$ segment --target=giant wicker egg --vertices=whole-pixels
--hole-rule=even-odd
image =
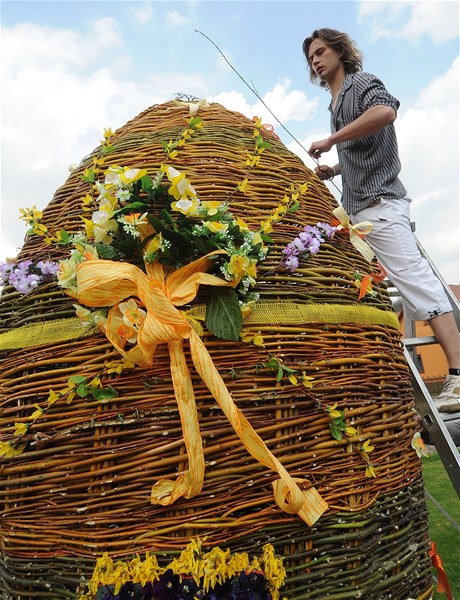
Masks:
[[[354,232],[334,217],[337,202],[311,170],[277,138],[271,128],[214,103],[174,100],[149,108],[115,132],[78,165],[45,208],[40,222],[47,230],[29,234],[16,262],[67,261],[73,250],[69,240],[95,221],[97,182],[103,182],[108,168],[141,169],[153,180],[164,166],[190,184],[200,202],[227,203],[232,216],[253,232],[264,231],[265,260],[259,261],[252,290],[259,298],[243,314],[240,336],[219,336],[206,315],[217,288],[203,276],[194,293],[176,301],[177,268],[162,262],[167,274],[159,285],[139,253],[90,256],[79,265],[82,280],[97,263],[88,294],[77,297],[51,279],[25,294],[6,284],[1,299],[1,523],[0,579],[4,599],[75,598],[84,593],[98,559],[107,553],[111,560],[126,562],[150,552],[164,568],[198,537],[207,553],[215,548],[259,557],[269,543],[287,571],[279,596],[290,600],[362,598],[369,600],[428,598],[432,592],[427,516],[420,461],[411,444],[417,429],[411,384],[395,315],[376,260],[370,260],[352,243]],[[306,228],[331,223],[339,229],[291,269],[284,264],[285,249]],[[143,359],[116,323],[121,322],[131,297],[138,315],[149,315],[151,330],[144,326]],[[121,303],[112,337],[77,318],[74,305],[113,309]],[[164,198],[158,197],[145,212],[162,216]],[[213,257],[199,270],[218,278]],[[133,359],[118,370],[107,365],[122,364],[120,352]],[[236,286],[226,285],[233,299]],[[225,305],[220,324],[226,327]],[[196,469],[198,479],[188,485]]]

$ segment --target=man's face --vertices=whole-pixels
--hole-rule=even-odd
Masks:
[[[310,44],[308,52],[308,61],[315,74],[321,79],[327,83],[333,80],[338,72],[344,72],[343,64],[338,53],[327,45],[321,38],[316,38]]]

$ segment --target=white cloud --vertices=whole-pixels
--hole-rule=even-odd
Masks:
[[[178,11],[176,10],[172,10],[167,12],[166,17],[166,21],[168,26],[173,28],[182,27],[187,24],[190,23],[190,19]]]
[[[416,234],[436,265],[450,284],[455,284],[459,282],[459,184],[459,118],[458,99],[460,59],[457,59],[446,73],[432,81],[430,85],[421,92],[415,104],[400,116],[396,123],[403,167],[401,177],[412,200],[412,217],[416,225]]]
[[[146,2],[138,6],[130,7],[130,12],[133,16],[136,21],[141,24],[148,22],[152,18],[153,14],[153,8],[151,2]]]
[[[414,1],[365,1],[360,3],[358,16],[360,23],[368,26],[371,37],[375,39],[386,37],[403,37],[417,42],[422,36],[429,36],[436,44],[458,37],[459,31],[459,6],[457,1],[445,0],[434,2],[412,0]]]
[[[272,90],[268,91],[265,95],[261,96],[262,100],[257,100],[252,104],[248,102],[244,94],[234,91],[221,93],[209,99],[219,103],[227,108],[241,113],[250,118],[254,116],[261,117],[264,122],[272,124],[277,129],[281,128],[277,120],[284,124],[294,121],[305,121],[313,119],[318,109],[319,99],[316,98],[309,100],[304,92],[299,90],[288,91],[291,83],[287,78],[281,82],[276,84]]]
[[[121,40],[114,20],[109,17],[92,22],[90,31],[86,34],[81,34],[73,30],[58,30],[29,23],[19,24],[12,28],[1,28],[2,56],[2,69],[13,72],[19,69],[23,70],[27,68],[41,70],[46,64],[63,65],[74,68],[81,68],[95,60],[103,49],[121,45]]]

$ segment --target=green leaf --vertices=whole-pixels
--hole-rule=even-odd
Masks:
[[[170,213],[165,209],[163,209],[160,214],[163,218],[165,223],[171,225],[169,226],[173,227],[175,226],[175,222]]]
[[[206,326],[211,333],[219,338],[234,341],[239,341],[243,320],[236,292],[231,288],[216,288],[209,289],[205,321]]]
[[[259,148],[268,149],[272,147],[272,145],[268,142],[264,141],[264,140],[261,135],[258,135],[257,139],[256,137],[257,147]]]
[[[189,122],[190,129],[191,128],[196,128],[202,121],[202,119],[203,118],[195,116],[197,117],[192,117]]]
[[[300,203],[297,201],[296,201],[289,207],[288,212],[293,213],[297,212],[298,208],[299,210]]]
[[[61,229],[59,233],[61,239],[61,243],[64,244],[68,244],[70,241],[70,236],[66,230],[65,229]]]
[[[106,244],[100,243],[96,243],[95,247],[100,258],[108,260],[119,257],[119,252],[112,246]]]
[[[274,243],[273,237],[272,239],[269,235],[262,233],[261,234],[261,238],[264,242],[272,244]]]
[[[153,182],[150,176],[146,175],[140,179],[141,183],[142,190],[143,190],[148,193],[152,190],[153,186]]]
[[[87,381],[87,378],[83,376],[79,375],[74,375],[69,377],[69,381],[77,385],[88,382]]]
[[[121,214],[127,214],[135,212],[145,212],[147,208],[148,210],[148,205],[142,202],[134,202],[127,205],[116,211],[114,211],[112,216],[115,217]]]
[[[117,396],[118,395],[116,390],[112,387],[108,386],[101,389],[94,388],[90,388],[90,392],[93,397],[97,400],[111,399]]]
[[[83,398],[87,397],[89,392],[88,387],[88,385],[84,383],[81,384],[76,387],[76,392],[79,397]]]
[[[342,432],[340,430],[334,423],[330,422],[329,425],[330,430],[332,435],[336,440],[341,441],[343,438]]]

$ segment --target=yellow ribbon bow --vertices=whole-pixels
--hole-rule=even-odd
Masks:
[[[327,508],[327,504],[309,482],[292,478],[283,466],[273,455],[234,402],[214,364],[204,344],[187,319],[176,307],[190,303],[196,295],[200,284],[222,286],[235,284],[206,273],[211,263],[211,257],[226,251],[215,251],[175,271],[169,271],[157,262],[146,265],[146,273],[132,264],[101,260],[89,260],[77,265],[78,301],[92,307],[111,306],[104,329],[107,337],[122,355],[138,365],[152,365],[157,344],[167,343],[170,357],[170,367],[175,395],[178,406],[189,464],[189,468],[174,481],[163,479],[153,485],[151,499],[152,504],[170,505],[180,497],[191,498],[201,491],[204,479],[205,463],[192,381],[183,350],[183,341],[189,339],[191,359],[196,370],[213,395],[248,452],[262,464],[278,473],[281,478],[273,483],[275,500],[282,509],[290,514],[297,514],[309,525],[314,524]],[[117,324],[120,320],[120,302],[132,297],[137,298],[145,310],[145,317],[139,326],[135,345],[126,351],[126,336]],[[301,482],[307,489],[302,490],[299,486]]]
[[[334,215],[338,220],[340,224],[337,229],[345,229],[349,231],[350,239],[351,242],[358,251],[370,262],[372,261],[375,255],[371,247],[364,241],[363,237],[372,231],[373,225],[368,221],[364,221],[358,224],[352,225],[349,216],[342,206],[339,206],[332,211]]]

